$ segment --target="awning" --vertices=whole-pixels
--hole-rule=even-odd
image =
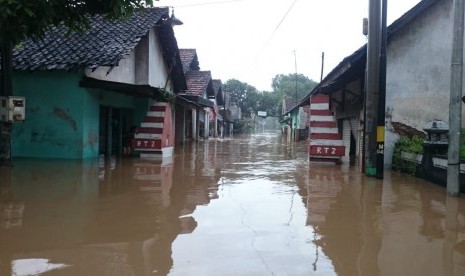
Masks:
[[[82,87],[94,88],[112,91],[132,96],[144,97],[155,98],[161,96],[161,89],[147,85],[136,85],[124,83],[110,81],[106,81],[88,77],[84,77],[78,84]]]

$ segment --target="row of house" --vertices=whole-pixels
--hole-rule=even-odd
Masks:
[[[21,123],[15,123],[12,136],[12,157],[21,157],[83,159],[106,155],[122,154],[124,146],[132,146],[137,154],[147,157],[171,156],[175,145],[184,144],[188,139],[196,140],[218,135],[223,123],[219,111],[224,102],[220,80],[213,80],[210,71],[200,71],[196,49],[178,49],[169,8],[159,7],[142,10],[127,19],[110,21],[101,16],[91,18],[89,28],[82,32],[71,32],[65,27],[52,28],[41,40],[27,39],[13,50],[13,95],[26,98],[26,120]]]
[[[422,133],[427,124],[436,119],[448,123],[449,117],[450,69],[452,48],[453,12],[452,0],[423,0],[387,27],[387,61],[385,151],[385,165],[389,168],[392,164],[392,157],[394,146],[399,137],[400,132]],[[364,45],[356,51],[342,60],[326,77],[297,104],[284,110],[283,114],[293,122],[293,129],[310,130],[310,139],[316,135],[323,141],[316,141],[323,144],[337,144],[345,148],[337,154],[345,163],[352,158],[361,164],[363,160],[364,122],[365,73],[366,69],[367,45]],[[327,110],[315,104],[312,99],[320,104],[324,95],[328,106]],[[305,123],[301,123],[303,117]],[[326,129],[322,129],[323,124]]]

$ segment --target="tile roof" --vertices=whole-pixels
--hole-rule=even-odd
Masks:
[[[196,49],[179,49],[180,56],[184,72],[186,72],[192,70],[198,71],[200,70],[199,63],[196,51]]]
[[[293,107],[295,107],[299,101],[294,99],[286,98],[284,99],[283,100],[282,113],[283,115],[288,113],[292,111],[293,109]]]
[[[213,84],[213,88],[216,95],[218,93],[221,92],[222,84],[221,80],[217,79],[214,79],[212,80]]]
[[[212,79],[214,94],[217,101],[218,106],[219,105],[223,105],[224,103],[224,98],[222,90],[222,81],[218,79],[214,79],[213,81]]]
[[[205,95],[212,94],[213,90],[212,80],[210,71],[187,71],[186,74],[187,90],[184,94],[197,96],[202,97]]]
[[[93,16],[90,22],[91,27],[81,33],[73,32],[69,33],[68,29],[64,26],[58,27],[54,27],[49,31],[45,35],[41,40],[35,40],[29,39],[20,44],[13,52],[13,67],[17,70],[52,70],[56,69],[73,70],[86,67],[91,69],[101,66],[117,66],[119,62],[124,56],[129,54],[136,46],[141,38],[162,19],[168,18],[169,14],[168,8],[151,8],[135,14],[131,18],[112,21],[107,20],[101,16]]]
[[[396,133],[402,136],[409,136],[407,137],[418,136],[424,138],[426,137],[425,133],[412,127],[411,127],[400,122],[391,122],[393,129],[394,133]]]

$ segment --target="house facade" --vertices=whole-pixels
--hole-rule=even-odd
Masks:
[[[132,143],[131,129],[139,128],[139,141],[148,142],[154,141],[151,147],[139,147],[140,153],[156,153],[160,155],[172,154],[172,148],[174,144],[174,111],[170,102],[170,94],[187,88],[182,70],[177,44],[171,24],[164,24],[169,17],[168,8],[151,8],[135,14],[126,20],[108,21],[98,16],[92,18],[90,28],[82,33],[68,33],[67,28],[56,28],[47,33],[43,39],[38,41],[26,40],[15,50],[13,56],[14,74],[13,79],[14,95],[27,97],[26,115],[27,121],[14,125],[12,141],[12,157],[34,157],[80,159],[96,157],[102,154],[108,155],[121,154],[126,143]],[[147,118],[154,106],[163,105],[166,109],[160,119]]]
[[[399,136],[395,131],[393,124],[401,124],[422,131],[432,120],[440,120],[448,123],[449,119],[450,87],[450,75],[453,29],[453,13],[452,0],[428,0],[420,3],[402,18],[392,24],[392,34],[389,38],[387,52],[387,60],[388,58],[386,85],[386,119],[387,117],[385,143],[388,150],[385,154],[385,165],[392,166],[392,149]],[[462,114],[462,129],[465,122]],[[408,22],[409,16],[412,17]]]
[[[214,105],[212,114],[210,112],[210,136],[217,137],[222,137],[224,130],[224,120],[219,111],[224,107],[224,100],[225,100],[222,89],[222,81],[218,79],[213,79],[212,81],[214,93],[214,96],[209,96],[210,101],[212,101]]]
[[[434,120],[440,120],[447,123],[449,118],[449,92],[453,13],[452,8],[452,0],[423,0],[388,27],[386,97],[386,118],[385,141],[385,166],[390,167],[392,163],[392,155],[395,144],[399,137],[397,125],[421,133],[427,124]],[[339,133],[342,137],[345,151],[342,161],[355,160],[359,165],[363,165],[364,135],[365,120],[364,112],[366,54],[366,44],[339,63],[301,102],[298,106],[305,106],[313,95],[330,95],[330,108],[335,117]]]
[[[176,105],[180,108],[176,118],[183,117],[183,123],[176,127],[176,138],[179,143],[184,143],[185,140],[194,140],[205,139],[209,137],[210,118],[214,116],[210,113],[216,112],[214,102],[210,101],[209,98],[215,98],[215,92],[212,77],[210,71],[201,71],[199,65],[197,54],[195,49],[180,49],[180,54],[184,73],[187,85],[187,89],[183,90],[177,97]]]

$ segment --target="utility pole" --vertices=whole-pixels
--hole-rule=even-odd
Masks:
[[[296,50],[294,50],[293,53],[294,53],[295,65],[295,102],[297,105],[297,99],[298,101],[297,96],[297,63],[296,54]]]
[[[295,65],[295,95],[294,100],[296,106],[298,101],[297,96],[297,63],[296,54],[296,50],[294,50],[293,53],[294,53]],[[297,142],[298,141],[297,124],[297,115],[296,115],[292,123],[293,125],[293,137],[294,135],[293,141]],[[297,109],[297,114],[299,113]]]
[[[464,0],[455,0],[453,5],[454,11],[453,37],[452,46],[451,71],[450,97],[449,116],[449,139],[448,158],[447,181],[447,194],[450,196],[458,197],[460,193],[460,158],[459,154],[460,146],[461,126],[462,104],[461,100],[462,96],[463,66],[463,51],[464,29]]]
[[[365,100],[365,172],[367,176],[376,176],[377,172],[377,161],[376,151],[377,145],[377,129],[378,118],[377,114],[378,104],[378,99],[380,59],[380,49],[381,43],[380,39],[381,23],[381,11],[380,0],[369,0],[368,38],[367,47],[367,74]]]
[[[387,64],[386,60],[387,42],[387,25],[386,27],[387,19],[387,0],[382,0],[381,15],[381,36],[380,53],[379,78],[378,87],[379,91],[378,98],[378,107],[377,132],[376,143],[377,141],[376,150],[376,178],[380,179],[384,179],[384,149],[385,127],[385,112],[386,90],[386,68]]]
[[[11,44],[8,40],[4,39],[0,42],[1,44],[1,54],[2,62],[1,60],[0,85],[0,96],[6,96],[4,97],[12,96],[12,48]],[[11,142],[12,122],[0,122],[0,166],[4,165],[11,166]],[[1,109],[1,102],[0,107]]]
[[[320,82],[321,82],[323,78],[324,66],[324,52],[322,52],[321,63],[321,67]]]

